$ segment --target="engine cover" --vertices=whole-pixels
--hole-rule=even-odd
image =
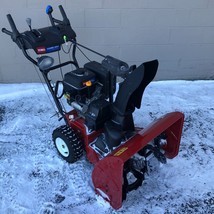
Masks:
[[[85,64],[84,67],[85,68],[91,71],[96,74],[96,76],[98,80],[102,85],[102,93],[105,97],[107,100],[109,97],[109,93],[111,89],[113,92],[114,93],[116,89],[116,77],[115,77],[111,80],[113,80],[111,87],[110,84],[110,71],[108,70],[99,63],[95,61],[92,61]]]
[[[76,90],[81,90],[87,87],[87,83],[89,83],[89,80],[92,86],[96,81],[96,78],[94,73],[93,72],[88,70],[84,68],[80,68],[73,71],[69,72],[64,75],[64,80],[63,82],[65,91],[68,92],[71,90],[75,89]]]

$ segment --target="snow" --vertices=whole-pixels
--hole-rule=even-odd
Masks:
[[[163,81],[161,82],[152,82],[145,91],[141,109],[135,111],[134,118],[136,125],[145,127],[155,119],[169,112],[178,111],[185,112],[185,121],[179,155],[175,158],[167,161],[166,165],[155,163],[143,185],[135,191],[130,192],[123,203],[123,207],[116,212],[110,205],[94,192],[91,177],[93,167],[84,156],[77,162],[70,165],[60,158],[52,142],[52,131],[63,123],[54,116],[55,111],[46,94],[44,88],[41,84],[0,84],[0,210],[1,214],[23,214],[47,213],[68,214],[85,213],[89,214],[96,213],[112,214],[121,213],[150,213],[154,214],[187,213],[214,213],[214,110],[214,81]]]

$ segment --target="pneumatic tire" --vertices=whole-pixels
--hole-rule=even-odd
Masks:
[[[75,131],[69,127],[65,125],[63,125],[54,130],[52,136],[54,144],[60,156],[65,160],[70,163],[73,163],[80,159],[83,153],[83,145],[79,137]]]

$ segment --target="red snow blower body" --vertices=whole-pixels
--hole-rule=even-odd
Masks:
[[[57,150],[62,158],[68,162],[73,163],[81,157],[85,151],[88,160],[95,165],[92,174],[92,179],[95,191],[111,204],[112,208],[119,209],[122,205],[122,201],[126,199],[127,193],[141,186],[148,168],[147,160],[152,156],[162,163],[166,163],[166,158],[174,158],[178,154],[184,118],[184,115],[180,112],[175,112],[169,113],[158,119],[144,128],[135,127],[133,119],[133,113],[136,108],[140,108],[143,94],[146,87],[155,77],[158,67],[158,61],[155,60],[143,63],[139,66],[134,65],[130,66],[125,62],[110,56],[105,56],[76,42],[76,35],[72,28],[64,10],[61,4],[59,7],[63,20],[55,19],[52,15],[53,10],[51,6],[47,6],[46,10],[52,26],[38,29],[31,29],[31,19],[26,20],[30,30],[21,33],[18,31],[14,22],[10,14],[6,15],[12,30],[11,32],[3,28],[2,32],[8,34],[21,50],[26,58],[39,68],[40,72],[46,83],[56,105],[59,115],[65,120],[65,125],[61,126],[53,131],[53,140]],[[76,58],[76,49],[80,47],[99,55],[104,58],[101,62],[91,61],[80,67]],[[49,74],[53,71],[71,65],[75,68],[63,75],[61,80],[58,80],[53,84]],[[60,51],[70,54],[72,59],[68,61],[54,65],[54,59],[47,54],[54,52],[60,53]],[[66,111],[62,102],[63,96],[67,101],[68,106],[73,108],[73,110]],[[30,49],[34,50],[39,57],[35,59],[31,57],[28,51]],[[119,77],[123,80],[119,85],[118,91],[116,88],[116,78]],[[66,52],[64,45],[68,49]],[[129,178],[131,173],[132,179]]]

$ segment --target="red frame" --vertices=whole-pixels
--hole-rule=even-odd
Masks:
[[[83,118],[79,118],[77,114],[76,110],[73,110],[68,113],[65,114],[67,120],[69,125],[75,130],[78,132],[83,142],[87,157],[88,160],[93,164],[94,164],[99,161],[99,155],[88,145],[92,142],[98,137],[103,130],[95,131],[94,131],[90,133],[87,132],[87,128],[85,124],[85,120]]]
[[[118,209],[122,206],[122,197],[123,175],[123,169],[124,163],[143,148],[156,137],[163,133],[167,134],[167,143],[162,148],[165,152],[164,154],[166,157],[171,159],[178,155],[182,131],[184,119],[184,114],[180,112],[175,112],[169,113],[158,119],[145,128],[140,128],[135,135],[104,158],[99,161],[99,155],[88,145],[96,139],[103,130],[95,131],[91,133],[87,133],[87,127],[85,126],[84,119],[78,118],[75,110],[74,110],[65,115],[70,126],[74,129],[78,131],[82,137],[84,144],[88,160],[95,165],[94,169],[92,173],[92,179],[96,193],[99,194],[110,203],[113,208]]]

